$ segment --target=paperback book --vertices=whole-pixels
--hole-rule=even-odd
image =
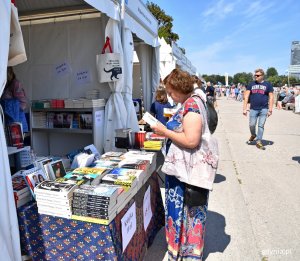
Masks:
[[[53,161],[45,165],[48,170],[49,178],[50,180],[54,180],[58,178],[64,177],[66,175],[66,171],[62,160],[60,158],[59,160]]]
[[[125,190],[129,188],[129,187],[133,187],[136,186],[137,182],[136,175],[137,171],[132,169],[119,168],[115,168],[111,170],[102,178],[102,181],[103,183],[119,185],[123,186]]]
[[[49,180],[41,183],[36,186],[35,190],[35,194],[37,195],[46,196],[65,199],[67,198],[71,198],[73,196],[73,192],[78,186],[75,184],[71,184],[64,182],[58,182]]]
[[[35,188],[41,183],[48,179],[43,171],[39,168],[36,167],[31,169],[22,171],[22,173],[28,186],[33,197],[35,198]]]

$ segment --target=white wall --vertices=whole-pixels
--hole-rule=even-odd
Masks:
[[[17,78],[22,82],[27,95],[30,100],[41,99],[64,98],[74,98],[85,97],[86,91],[95,88],[100,89],[101,98],[109,98],[110,90],[107,83],[98,84],[96,69],[96,54],[100,54],[105,41],[104,36],[104,29],[107,22],[107,17],[103,14],[101,18],[97,18],[44,24],[27,26],[22,27],[23,35],[27,53],[28,61],[16,67],[15,68]],[[85,70],[89,71],[90,81],[87,83],[81,83],[77,81],[76,73]],[[59,76],[56,72],[55,67],[65,62],[69,65],[70,70],[67,74]]]

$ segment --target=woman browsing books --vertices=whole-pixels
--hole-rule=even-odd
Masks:
[[[210,135],[207,123],[205,108],[199,96],[193,93],[194,89],[194,80],[188,73],[175,68],[164,80],[167,92],[176,103],[180,103],[181,107],[178,110],[170,119],[165,126],[159,123],[151,126],[155,133],[168,138],[167,147],[167,155],[162,170],[166,175],[166,238],[168,245],[169,260],[184,260],[189,259],[198,260],[202,260],[204,241],[204,235],[207,212],[208,194],[212,184],[211,180],[207,180],[205,184],[200,182],[191,187],[197,185],[197,191],[199,199],[196,203],[187,200],[187,192],[190,185],[185,177],[181,177],[179,173],[185,173],[187,169],[193,166],[192,157],[185,158],[184,156],[198,155],[199,152],[207,153],[207,148],[202,144],[206,144],[207,139]],[[199,173],[200,179],[205,180],[204,173]],[[177,154],[172,154],[174,146],[178,149]],[[212,157],[213,162],[218,158]],[[217,162],[212,163],[217,165]],[[171,169],[175,171],[168,171]]]

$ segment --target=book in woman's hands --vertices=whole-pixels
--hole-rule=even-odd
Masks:
[[[154,125],[156,125],[159,121],[152,115],[148,112],[147,112],[143,115],[142,119],[151,126]]]

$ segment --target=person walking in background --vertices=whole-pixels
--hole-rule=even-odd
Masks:
[[[249,99],[250,107],[249,126],[251,135],[247,143],[250,144],[256,139],[256,147],[260,149],[265,150],[264,144],[263,146],[262,141],[264,131],[264,127],[266,120],[266,118],[272,115],[273,101],[274,100],[273,93],[273,87],[271,83],[267,81],[264,81],[264,77],[265,73],[264,73],[263,69],[256,69],[254,74],[255,80],[248,85],[245,93],[245,97],[243,107],[243,115],[247,116],[247,104]],[[258,125],[257,136],[256,133],[256,127],[258,121]]]
[[[161,124],[151,125],[154,132],[167,138],[167,153],[162,170],[165,174],[166,200],[165,208],[166,214],[166,237],[168,248],[169,260],[202,260],[203,254],[205,228],[207,213],[208,196],[214,179],[213,175],[207,174],[204,170],[199,167],[200,163],[206,164],[208,159],[211,166],[216,166],[217,162],[218,154],[208,149],[207,144],[211,144],[212,138],[209,131],[207,121],[206,111],[200,96],[194,93],[194,87],[195,79],[186,72],[179,69],[174,69],[164,80],[167,92],[172,98],[176,102],[181,104],[181,106],[168,122],[166,127]],[[192,203],[187,194],[189,190],[191,179],[200,177],[197,183],[199,194],[192,198],[198,202]],[[185,180],[187,173],[192,173],[189,178]],[[197,162],[198,165],[193,164]]]
[[[164,117],[164,108],[172,108],[171,104],[168,101],[167,93],[163,85],[160,85],[156,92],[155,97],[155,102],[153,103],[152,104],[150,108],[150,113],[164,125],[166,125],[168,118],[166,117]]]

